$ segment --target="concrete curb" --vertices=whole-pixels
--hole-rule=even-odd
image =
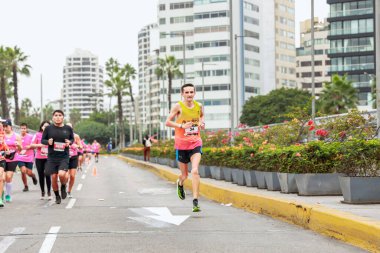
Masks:
[[[320,206],[286,201],[282,199],[265,196],[234,191],[230,189],[203,182],[201,180],[200,191],[201,195],[209,199],[222,203],[232,203],[234,207],[241,208],[245,210],[265,215],[288,222],[319,233],[324,235],[329,236],[372,252],[380,252],[380,222],[368,219],[351,214]],[[150,164],[130,158],[119,156],[118,157],[132,164],[149,170],[163,178],[173,182],[177,181],[178,175],[160,165]],[[191,190],[191,179],[185,181],[185,187]]]

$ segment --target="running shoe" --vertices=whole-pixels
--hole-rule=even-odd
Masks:
[[[33,183],[35,185],[37,185],[38,182],[36,177],[34,177],[36,176],[32,177]]]
[[[61,204],[61,198],[58,194],[58,196],[56,196],[56,202],[55,200],[56,204]]]
[[[179,183],[179,179],[177,179],[177,193],[178,197],[182,200],[184,200],[186,196],[183,186],[182,184],[182,187]]]
[[[1,197],[0,200],[0,207],[4,207],[3,199]]]
[[[68,198],[72,198],[71,192],[68,192],[67,194]]]
[[[45,194],[46,193],[42,192],[41,195],[40,199],[43,200],[44,200]]]
[[[192,211],[195,212],[200,212],[201,211],[199,205],[198,204],[198,200],[197,199],[193,199],[193,207]]]
[[[66,185],[61,185],[61,195],[62,199],[66,199],[67,195],[66,189]]]
[[[5,198],[6,202],[11,202],[12,200],[12,199],[10,195],[6,195]]]
[[[24,186],[23,192],[25,192],[29,191],[28,186]]]
[[[50,192],[48,192],[48,199],[49,201],[52,200],[52,197]]]

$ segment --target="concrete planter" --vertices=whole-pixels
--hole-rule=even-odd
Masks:
[[[232,168],[226,167],[221,167],[221,168],[223,172],[223,179],[227,182],[231,182],[232,180]]]
[[[255,171],[251,170],[244,170],[244,176],[246,184],[246,186],[251,187],[257,187],[257,183],[256,178]]]
[[[267,187],[268,190],[273,191],[280,191],[281,189],[279,180],[277,174],[277,172],[265,172],[265,174],[264,175]]]
[[[256,180],[257,180],[258,189],[266,189],[267,187],[265,179],[265,172],[261,171],[255,171]]]
[[[176,160],[168,159],[167,160],[167,164],[169,167],[176,168],[178,167],[177,162]]]
[[[167,165],[168,163],[168,159],[166,158],[159,158],[159,164],[163,165]]]
[[[238,169],[234,168],[233,170],[232,168],[232,183],[237,184],[238,182],[237,177]]]
[[[380,177],[352,177],[340,176],[339,179],[340,185],[343,195],[344,200],[341,202],[352,204],[373,204],[380,203]]]
[[[199,170],[200,177],[203,178],[211,178],[211,174],[210,167],[206,165],[200,165],[198,170]]]
[[[326,173],[324,174],[296,174],[296,183],[299,191],[299,195],[308,196],[338,196],[343,194],[340,188],[339,181],[339,174],[335,173]]]
[[[211,175],[213,179],[219,180],[223,180],[224,178],[223,172],[221,168],[216,166],[210,166]]]
[[[236,173],[237,175],[237,184],[240,186],[245,186],[246,184],[245,178],[244,175],[244,170],[240,169],[238,169]]]
[[[158,158],[156,157],[151,157],[150,160],[151,163],[158,163]]]
[[[284,193],[298,193],[298,190],[294,173],[277,173],[281,188],[281,192]]]

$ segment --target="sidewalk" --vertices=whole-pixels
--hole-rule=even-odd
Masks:
[[[354,205],[344,204],[340,202],[344,198],[341,196],[321,196],[311,197],[299,196],[295,194],[283,194],[279,192],[272,192],[251,187],[241,186],[227,182],[206,178],[202,178],[200,188],[201,195],[209,199],[225,204],[231,204],[235,207],[242,208],[249,211],[262,214],[310,229],[319,233],[341,240],[372,252],[380,252],[380,204],[374,205]],[[118,157],[136,166],[148,169],[160,176],[170,181],[175,182],[179,174],[179,170],[170,167],[157,164],[149,163],[122,156]],[[187,189],[191,189],[191,174],[189,174],[189,179],[184,184]]]

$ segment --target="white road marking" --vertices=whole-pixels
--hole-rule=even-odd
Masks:
[[[179,226],[182,223],[188,218],[191,216],[173,215],[167,207],[147,207],[145,208],[131,208],[130,210],[146,218],[148,218]],[[135,217],[129,217],[129,218],[135,220],[140,221],[142,220]],[[146,223],[150,221],[148,219],[144,219],[144,223]],[[151,214],[153,213],[154,215]],[[153,225],[155,224],[150,224]]]
[[[77,189],[75,190],[80,191],[82,189],[83,185],[84,184],[78,184]]]
[[[59,226],[54,226],[52,227],[51,227],[47,235],[46,236],[44,241],[40,249],[39,253],[50,253],[52,249],[54,244],[57,237],[57,233],[58,233],[61,227]]]
[[[76,199],[70,199],[69,203],[67,204],[66,209],[71,209],[74,205],[76,201]]]
[[[4,239],[0,241],[0,253],[4,253],[16,240],[16,236],[5,236]],[[17,227],[12,230],[11,234],[17,235],[22,233],[25,229],[25,227]]]
[[[85,179],[86,177],[86,175],[82,175],[82,177],[80,178]]]

